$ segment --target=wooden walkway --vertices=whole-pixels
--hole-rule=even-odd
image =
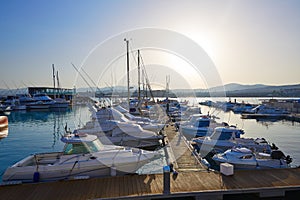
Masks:
[[[169,126],[165,128],[166,142],[168,145],[166,146],[170,146],[170,152],[168,152],[168,154],[172,154],[173,157],[174,155],[173,163],[177,171],[194,171],[205,170],[205,168],[199,161],[192,152],[193,150],[191,146],[179,132],[176,132],[174,126]]]
[[[189,197],[197,199],[221,199],[229,195],[248,194],[257,194],[257,197],[266,197],[283,196],[291,192],[300,191],[300,168],[290,169],[256,170],[248,171],[235,171],[233,176],[225,176],[217,172],[205,171],[198,162],[196,162],[190,150],[182,152],[179,147],[185,143],[178,142],[182,140],[179,134],[175,132],[173,126],[169,126],[166,130],[168,141],[168,152],[173,151],[177,160],[177,169],[179,172],[177,176],[171,174],[170,189],[170,193],[163,193],[163,174],[136,175],[132,175],[102,178],[95,178],[84,180],[76,180],[41,183],[0,186],[0,199],[10,200],[19,199],[25,200],[56,199],[70,199],[74,200],[89,199],[157,199],[164,198]]]
[[[229,194],[237,194],[256,193],[262,196],[284,196],[286,191],[300,190],[300,169],[278,169],[276,170],[237,171],[233,176],[225,176],[215,172],[180,172],[176,178],[171,178],[171,187],[170,194],[163,194],[163,175],[159,174],[153,175],[135,175],[118,177],[98,178],[83,180],[62,181],[45,183],[2,186],[0,188],[0,199],[11,200],[18,199],[29,200],[34,199],[38,200],[43,199],[74,199],[72,200],[105,198],[110,199],[115,198],[117,199],[122,198],[153,199],[157,198],[194,196],[197,197],[205,197],[210,196],[214,198]]]

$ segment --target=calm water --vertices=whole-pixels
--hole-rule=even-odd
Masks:
[[[8,115],[9,121],[9,134],[7,138],[0,140],[0,180],[6,168],[28,155],[40,152],[50,152],[61,151],[64,145],[60,140],[61,135],[64,134],[64,127],[67,122],[69,128],[72,130],[88,121],[90,117],[90,113],[86,107],[82,106],[78,106],[66,111],[56,111],[47,112],[43,111],[31,112],[12,112]],[[202,113],[209,113],[219,117],[219,122],[226,122],[237,126],[245,130],[243,137],[264,137],[269,141],[276,144],[286,155],[290,155],[293,159],[292,165],[300,165],[300,123],[294,123],[287,121],[278,121],[272,122],[268,121],[258,122],[254,119],[241,119],[239,114],[235,114],[231,112],[225,112],[204,106],[201,106]],[[162,166],[166,165],[164,157],[148,164],[138,171],[141,173],[157,173],[162,171]],[[246,99],[237,98],[238,102],[244,101],[251,103],[259,103],[259,99],[250,98]],[[189,99],[191,105],[199,105],[198,102],[207,100],[203,98]],[[225,99],[216,99],[210,99],[214,101]]]

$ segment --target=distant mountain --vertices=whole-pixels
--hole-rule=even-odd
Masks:
[[[224,90],[228,92],[229,91],[246,90],[249,89],[257,89],[265,87],[267,87],[267,85],[260,84],[248,85],[244,85],[236,83],[229,83],[231,84],[227,84],[223,86],[221,86],[213,87],[209,89],[212,92],[220,92]]]
[[[220,96],[224,95],[224,88],[225,90],[226,96],[237,97],[261,97],[265,96],[282,97],[300,97],[300,84],[275,86],[269,85],[260,84],[246,85],[235,83],[231,83],[223,86],[219,86],[208,89],[194,89],[196,90],[188,89],[175,89],[170,91],[173,95],[182,97],[186,96],[187,97],[195,95],[201,97]],[[113,87],[109,87],[99,88],[99,92],[94,88],[77,88],[76,91],[80,93],[92,92],[96,92],[99,94],[110,96],[111,94],[115,95],[126,96],[127,94],[127,86],[115,86]],[[17,93],[25,93],[27,92],[26,88],[14,89],[0,89],[0,96],[13,95]],[[158,97],[161,96],[165,96],[166,94],[165,90],[154,90],[153,95]],[[138,96],[136,91],[133,87],[131,90],[132,95]]]
[[[294,85],[290,85],[274,86],[270,86],[266,85],[261,87],[251,87],[243,89],[227,91],[226,90],[227,96],[247,96],[251,97],[256,96],[265,96],[284,97],[295,97],[300,96],[300,84],[296,84]]]

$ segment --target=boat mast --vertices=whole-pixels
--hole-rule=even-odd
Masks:
[[[53,85],[54,91],[53,89],[54,93],[54,98],[56,98],[55,89],[55,71],[54,64],[52,64],[53,74]]]
[[[128,105],[128,109],[130,109],[130,87],[129,72],[129,39],[128,41],[125,37],[124,40],[126,43],[126,50],[127,54],[126,52],[127,60],[127,97]]]
[[[56,75],[57,81],[57,88],[60,88],[59,78],[58,74],[58,70]]]
[[[140,102],[141,98],[141,92],[140,83],[141,85],[140,80],[140,50],[138,50],[138,99]]]
[[[170,79],[170,75],[167,75],[166,78],[166,96],[167,100],[169,96],[169,89]]]
[[[56,74],[57,84],[57,90],[56,90],[58,94],[58,99],[60,97],[61,93],[60,92],[60,88],[59,90],[60,86],[58,72],[58,70]]]

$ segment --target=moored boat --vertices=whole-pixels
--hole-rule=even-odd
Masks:
[[[193,141],[197,146],[196,147],[201,154],[202,156],[206,156],[208,153],[212,151],[217,152],[223,152],[236,146],[237,147],[243,147],[250,148],[256,151],[261,152],[270,153],[272,150],[277,148],[274,144],[270,145],[268,141],[267,141],[263,138],[255,138],[257,139],[250,138],[246,138],[240,137],[244,132],[243,130],[233,127],[217,127],[214,131],[211,136],[195,138]]]
[[[244,148],[234,148],[227,150],[223,153],[215,154],[212,158],[217,164],[224,163],[229,163],[233,165],[235,169],[254,169],[275,168],[288,168],[290,163],[292,162],[292,160],[289,156],[285,156],[282,151],[278,150],[273,150],[270,154],[258,152],[254,152],[247,148],[242,147]]]
[[[65,146],[62,152],[42,153],[31,155],[16,163],[7,169],[3,175],[2,179],[4,182],[11,181],[33,182],[42,181],[47,181],[71,179],[79,176],[98,177],[135,173],[137,169],[138,169],[151,160],[159,156],[159,153],[147,151],[139,149],[112,145],[103,145],[96,136],[84,134],[79,135],[69,134],[61,138],[61,141],[65,143]]]

